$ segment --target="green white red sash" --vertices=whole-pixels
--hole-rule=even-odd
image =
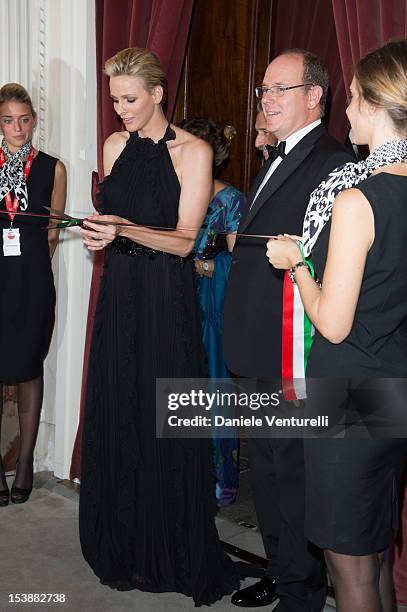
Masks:
[[[302,302],[298,286],[292,282],[287,270],[284,277],[283,294],[282,341],[282,386],[285,399],[289,401],[306,398],[306,388],[305,375],[307,362],[312,343],[314,332],[314,328],[305,311]],[[312,276],[315,277],[314,271],[311,261],[305,260],[309,268]]]

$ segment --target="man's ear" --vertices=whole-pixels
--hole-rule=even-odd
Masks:
[[[163,87],[159,85],[158,85],[154,87],[152,91],[152,95],[153,99],[156,104],[160,104],[163,98]]]
[[[308,97],[308,107],[310,110],[314,110],[319,104],[323,94],[323,90],[321,86],[319,85],[314,85],[309,88],[309,89],[307,93]]]

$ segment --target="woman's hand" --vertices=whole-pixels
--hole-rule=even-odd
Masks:
[[[194,261],[195,265],[195,269],[199,276],[203,276],[212,277],[214,272],[215,267],[215,263],[213,259],[209,260],[203,260],[197,259]],[[204,263],[207,263],[207,266],[204,267]],[[209,268],[206,271],[205,267]]]
[[[124,219],[115,215],[104,215],[94,214],[83,222],[83,226],[80,231],[83,237],[84,244],[89,250],[94,251],[101,250],[110,244],[120,233],[121,229],[120,225],[115,224],[126,223],[128,222]],[[92,221],[103,221],[109,223],[110,221],[113,225],[108,225],[95,223]]]
[[[270,262],[275,268],[287,270],[293,267],[297,263],[302,260],[302,255],[299,247],[296,241],[299,237],[295,236],[283,235],[285,236],[280,236],[270,239],[267,243],[267,252],[266,254]]]

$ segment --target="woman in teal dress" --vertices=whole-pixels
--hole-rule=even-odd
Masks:
[[[213,195],[202,227],[198,235],[195,246],[196,256],[195,265],[198,276],[198,290],[202,316],[203,342],[206,350],[208,374],[210,378],[230,378],[230,373],[224,361],[222,347],[222,329],[224,296],[232,259],[231,252],[233,248],[237,229],[246,201],[245,195],[236,188],[221,181],[216,178],[220,169],[229,157],[229,141],[221,130],[213,121],[203,118],[192,118],[182,122],[180,127],[209,143],[214,151],[214,174]],[[237,436],[225,439],[215,437],[213,441],[214,459],[217,480],[216,487],[216,498],[219,506],[225,506],[235,502],[238,485],[238,466],[239,440]]]

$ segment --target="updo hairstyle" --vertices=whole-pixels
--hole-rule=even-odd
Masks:
[[[36,118],[36,113],[33,106],[32,101],[28,93],[24,87],[20,84],[11,82],[4,85],[0,88],[0,107],[3,103],[10,102],[16,102],[24,104],[28,106],[32,115],[35,120]]]
[[[403,138],[407,138],[407,39],[400,39],[388,43],[382,47],[368,54],[355,65],[355,76],[361,96],[371,105],[385,109],[388,113],[397,131]]]
[[[104,71],[107,76],[114,77],[124,75],[139,77],[143,82],[146,90],[150,91],[155,87],[160,85],[163,89],[162,105],[166,102],[168,95],[168,85],[165,73],[159,60],[156,55],[147,49],[134,47],[122,50],[106,61]]]

